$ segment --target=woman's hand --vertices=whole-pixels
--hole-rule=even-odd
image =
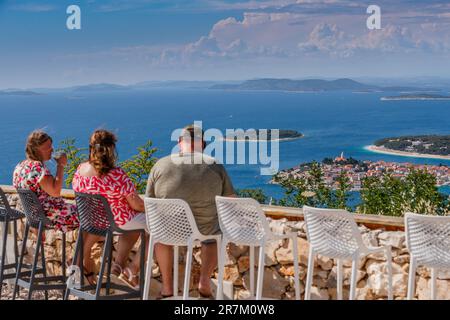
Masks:
[[[144,212],[145,210],[144,206],[144,202],[137,192],[136,192],[127,196],[126,199],[130,206],[136,211],[140,212]]]
[[[57,166],[63,167],[64,169],[65,165],[66,167],[68,162],[66,154],[61,154],[61,156],[60,156],[56,159],[55,159],[57,163]]]

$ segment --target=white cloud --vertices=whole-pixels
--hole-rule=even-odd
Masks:
[[[310,34],[308,39],[306,42],[302,42],[298,44],[298,48],[300,52],[309,53],[315,53],[319,52],[326,53],[335,56],[347,57],[353,53],[348,49],[348,43],[350,40],[343,30],[338,28],[336,24],[331,25],[326,23],[320,23],[314,27]]]
[[[114,49],[108,52],[94,53],[94,57],[101,63],[102,59],[111,59],[119,63],[125,61],[135,64],[143,63],[146,67],[163,68],[183,68],[209,66],[229,66],[259,64],[267,62],[274,66],[278,62],[286,64],[306,61],[310,58],[318,60],[330,57],[349,61],[353,58],[366,59],[368,54],[375,55],[385,53],[407,54],[412,53],[450,53],[450,37],[449,32],[450,24],[439,22],[425,22],[415,25],[402,23],[402,21],[391,17],[383,20],[383,28],[379,30],[367,30],[365,23],[366,13],[359,17],[344,15],[328,16],[326,22],[320,17],[290,12],[244,12],[242,19],[230,17],[217,21],[210,30],[193,42],[181,45],[163,46],[140,46]],[[323,3],[324,1],[308,1],[302,3]],[[408,11],[407,16],[412,15]]]

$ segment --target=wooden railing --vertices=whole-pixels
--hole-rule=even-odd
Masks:
[[[371,229],[383,228],[390,231],[400,230],[404,230],[404,222],[403,218],[377,215],[361,214],[356,213],[355,216],[356,223],[362,224]],[[290,221],[303,221],[303,212],[301,208],[286,207],[269,205],[263,205],[262,208],[266,215],[274,219],[280,219],[285,218]],[[64,198],[74,200],[74,194],[73,190],[67,189],[63,189],[61,194]],[[16,193],[16,190],[11,186],[0,185],[5,193]]]

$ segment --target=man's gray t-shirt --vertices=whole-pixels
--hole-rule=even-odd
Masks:
[[[146,192],[146,197],[181,199],[185,200],[189,205],[193,213],[200,232],[206,235],[219,233],[219,226],[217,212],[215,201],[215,196],[230,196],[235,194],[231,181],[222,164],[215,163],[215,159],[201,153],[188,153],[182,155],[174,154],[160,159],[153,167],[149,175]]]

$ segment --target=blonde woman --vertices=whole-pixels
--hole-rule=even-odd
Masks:
[[[61,193],[63,182],[64,168],[67,164],[67,157],[63,155],[56,159],[57,165],[56,176],[54,177],[44,163],[51,159],[53,150],[52,139],[48,134],[41,130],[35,130],[28,136],[25,149],[26,159],[20,162],[15,168],[13,175],[13,184],[15,188],[28,189],[36,193],[47,217],[53,224],[53,228],[63,232],[67,232],[78,228],[79,224],[77,212],[75,204],[68,203],[61,197]],[[84,275],[89,283],[94,284],[93,264],[90,265],[85,265]],[[85,243],[89,245],[91,237],[83,234]],[[32,233],[37,233],[37,229],[31,229]],[[66,264],[72,264],[70,260]]]
[[[67,203],[61,196],[61,192],[63,183],[64,168],[67,164],[67,158],[64,154],[56,160],[57,164],[56,176],[54,177],[44,163],[51,159],[53,150],[52,139],[48,134],[40,130],[35,130],[28,137],[26,145],[26,159],[20,162],[15,168],[13,175],[13,186],[16,188],[29,189],[36,193],[48,218],[53,224],[55,229],[66,232],[77,228],[79,224],[75,205]]]

